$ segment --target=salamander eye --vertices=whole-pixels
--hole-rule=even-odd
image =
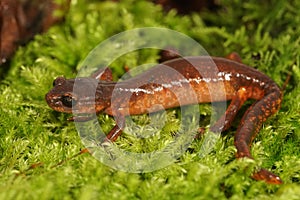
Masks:
[[[76,105],[77,101],[75,97],[74,97],[70,94],[66,94],[61,97],[61,101],[64,106],[72,108],[71,107],[75,105]]]

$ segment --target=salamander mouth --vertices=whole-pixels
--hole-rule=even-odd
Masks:
[[[86,114],[97,113],[97,109],[100,110],[104,109],[103,108],[103,106],[99,106],[95,108],[95,104],[90,104],[86,105],[86,102],[83,106],[83,104],[79,102],[75,105],[69,104],[68,103],[66,107],[66,103],[62,96],[55,95],[48,93],[45,97],[47,103],[52,109],[56,111],[65,113],[82,114]]]
[[[49,106],[50,107],[54,110],[60,112],[68,113],[72,113],[72,105],[71,107],[67,107],[62,103],[62,99],[61,96],[59,96],[51,95],[49,92],[45,97],[46,101]]]

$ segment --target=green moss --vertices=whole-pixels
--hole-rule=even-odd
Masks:
[[[272,0],[261,2],[253,0],[242,3],[238,1],[221,1],[222,8],[215,13],[205,12],[188,16],[178,16],[175,11],[164,13],[160,7],[144,0],[139,1],[125,0],[119,3],[77,0],[73,1],[65,22],[52,28],[45,34],[36,36],[33,41],[18,50],[11,63],[10,69],[1,82],[0,115],[0,199],[218,199],[299,199],[300,167],[300,88],[299,84],[300,78],[300,28],[299,1]],[[69,115],[56,112],[49,108],[44,100],[44,96],[51,87],[55,77],[63,75],[69,78],[75,77],[80,64],[89,52],[100,42],[117,33],[134,28],[149,27],[165,27],[179,31],[195,38],[212,55],[223,56],[233,51],[239,52],[245,63],[257,68],[270,76],[278,85],[283,85],[289,72],[292,77],[286,89],[282,107],[277,115],[267,120],[251,148],[255,161],[248,160],[235,160],[234,155],[233,137],[235,126],[218,139],[214,150],[204,157],[199,157],[198,152],[201,150],[203,139],[194,141],[187,152],[180,157],[177,162],[163,169],[149,173],[132,174],[118,171],[104,165],[87,154],[80,155],[59,166],[54,166],[60,161],[71,157],[84,148],[73,123],[66,122]],[[180,113],[175,110],[171,110],[166,113],[166,124],[162,131],[153,138],[141,140],[130,134],[123,134],[116,144],[130,151],[142,152],[155,150],[172,140],[178,128],[178,117]],[[156,51],[138,51],[125,56],[113,63],[114,78],[120,77],[124,72],[123,66],[133,67],[144,62],[154,62],[158,57]],[[281,176],[285,183],[280,186],[269,185],[250,179],[250,173],[259,165],[270,169]],[[99,122],[106,132],[113,126],[113,119],[105,115],[99,115]],[[211,114],[208,104],[201,107],[201,125],[206,126]],[[134,116],[135,123],[145,125],[149,124],[149,116]],[[43,162],[42,166],[30,169],[30,165]],[[159,120],[163,120],[162,116],[154,116]],[[146,126],[151,132],[156,130]],[[135,131],[127,128],[128,133]]]

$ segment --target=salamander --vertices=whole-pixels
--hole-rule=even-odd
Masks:
[[[54,80],[54,88],[46,94],[46,100],[49,106],[53,109],[60,112],[80,114],[97,113],[103,112],[107,114],[115,117],[116,124],[108,134],[106,140],[115,141],[122,132],[125,126],[125,116],[142,114],[185,105],[202,103],[206,103],[214,101],[231,101],[226,111],[216,123],[210,127],[210,131],[217,132],[223,132],[229,128],[238,111],[248,99],[256,100],[246,111],[241,120],[234,137],[234,144],[237,150],[236,157],[239,158],[247,157],[253,159],[250,150],[251,143],[259,131],[264,121],[280,109],[282,98],[282,92],[276,83],[266,75],[253,68],[241,63],[240,59],[233,55],[226,58],[203,56],[199,56],[180,58],[176,58],[163,62],[136,76],[120,82],[116,82],[112,81],[112,73],[109,68],[99,70],[90,77],[85,77],[73,79],[66,79],[63,77],[59,77]],[[251,176],[257,180],[263,180],[268,183],[275,184],[282,184],[280,177],[265,169],[261,169]],[[95,89],[93,94],[88,94],[87,88],[93,86]],[[86,116],[74,116],[74,120],[84,120]],[[73,90],[75,79],[78,86],[75,93]],[[196,98],[189,98],[193,94]]]

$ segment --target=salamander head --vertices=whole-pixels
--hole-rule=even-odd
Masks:
[[[99,92],[98,82],[96,79],[88,78],[66,79],[63,77],[59,77],[54,80],[53,85],[54,87],[46,94],[45,98],[48,105],[53,109],[59,112],[72,113],[93,113],[97,112],[97,113],[101,111],[110,105],[110,99],[105,96],[105,92],[101,91],[101,86]]]

